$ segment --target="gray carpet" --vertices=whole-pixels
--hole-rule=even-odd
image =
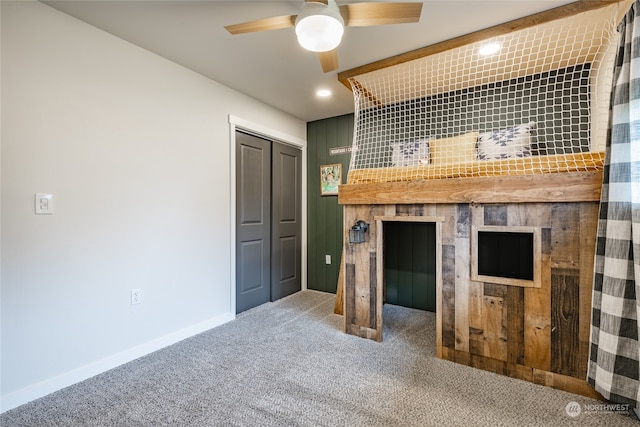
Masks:
[[[334,295],[315,291],[305,291],[245,312],[234,321],[2,414],[0,420],[2,426],[370,426],[555,426],[568,425],[591,426],[638,426],[637,418],[608,411],[598,406],[601,402],[441,360],[435,358],[435,314],[386,304],[384,311],[384,342],[378,343],[342,333],[342,317],[333,314]],[[564,408],[571,402],[578,402],[581,414],[570,418]]]

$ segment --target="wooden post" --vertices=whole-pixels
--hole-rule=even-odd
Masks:
[[[334,314],[343,315],[344,313],[344,245],[343,247],[341,257],[339,272],[337,287],[336,297],[334,307]]]

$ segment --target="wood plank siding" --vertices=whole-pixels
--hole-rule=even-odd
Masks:
[[[378,237],[383,221],[430,221],[436,224],[437,326],[438,347],[436,351],[439,357],[478,368],[593,397],[599,396],[585,381],[588,355],[589,325],[594,250],[599,202],[590,191],[587,200],[566,202],[541,200],[523,203],[465,203],[345,204],[345,233],[351,222],[360,219],[371,224],[365,244],[346,244],[345,260],[347,271],[345,283],[346,312],[345,329],[350,334],[382,341],[381,292],[384,279],[378,270],[385,267],[377,260],[378,248],[384,241]],[[540,230],[540,255],[538,260],[541,278],[540,288],[472,281],[470,277],[472,226],[534,227]]]

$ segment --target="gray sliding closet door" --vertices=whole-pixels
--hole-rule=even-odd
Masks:
[[[301,151],[296,148],[274,142],[272,153],[272,274],[271,282],[272,290],[272,300],[276,300],[300,290],[301,284]]]
[[[271,255],[271,213],[270,209],[271,197],[271,141],[236,131],[236,312],[238,313],[266,302],[270,301]]]
[[[236,131],[236,313],[241,312],[269,301],[273,301],[301,290],[301,151],[296,148]]]

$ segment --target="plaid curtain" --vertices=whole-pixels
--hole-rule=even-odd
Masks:
[[[640,408],[640,347],[639,343],[640,295],[640,18],[640,0],[636,0],[618,28],[621,38],[617,56],[607,141],[605,164],[599,216],[592,301],[591,340],[587,379],[605,398],[617,403],[630,404],[632,408]]]

